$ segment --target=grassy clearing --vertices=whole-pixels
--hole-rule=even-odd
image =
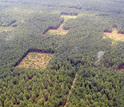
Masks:
[[[106,39],[108,37],[104,35],[103,34],[103,39]]]
[[[117,43],[113,41],[112,40],[111,46],[113,46],[117,45]]]
[[[65,22],[70,19],[76,19],[78,17],[76,16],[66,15],[62,15],[59,17],[64,18],[64,22]]]
[[[74,19],[78,16],[65,15],[62,15],[59,17],[64,18],[64,23],[63,23],[56,29],[49,29],[47,33],[51,34],[52,35],[66,35],[67,34],[69,30],[67,30],[63,29],[63,26],[66,21],[70,19]]]
[[[124,34],[119,34],[117,28],[113,28],[112,32],[111,33],[107,32],[104,32],[103,40],[104,39],[105,39],[108,37],[115,41],[124,41]],[[106,35],[106,38],[105,37]]]
[[[41,69],[45,69],[46,67],[53,55],[49,53],[50,54],[46,53],[41,53],[33,52],[29,52],[26,56],[18,65],[18,66],[15,67],[19,67],[30,68]]]
[[[63,27],[64,24],[63,23],[57,28],[59,29],[49,29],[48,33],[52,35],[66,35],[67,34],[69,30],[64,30]]]
[[[124,42],[124,34],[122,34],[118,33],[118,32],[117,28],[113,28],[113,29],[111,33],[109,32],[104,32],[103,39],[109,38],[113,40],[112,41],[111,46],[113,46],[117,45],[117,41],[120,41]]]
[[[11,27],[0,27],[0,32],[4,32],[3,31],[5,32],[14,30],[16,28],[9,26]]]

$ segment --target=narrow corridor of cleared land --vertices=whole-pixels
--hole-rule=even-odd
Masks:
[[[71,92],[74,87],[74,85],[76,81],[77,77],[76,79],[77,75],[77,72],[75,75],[75,79],[74,77],[73,83],[70,90],[69,91],[66,102],[64,106],[65,107],[66,107],[66,105],[69,101],[70,96]]]

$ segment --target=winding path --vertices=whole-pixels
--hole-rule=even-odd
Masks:
[[[72,88],[74,88],[74,85],[76,81],[77,74],[76,72],[75,77],[73,81],[73,83],[70,90],[69,91],[66,102],[64,106],[65,107],[66,107],[66,105],[69,101],[70,93],[71,95]]]

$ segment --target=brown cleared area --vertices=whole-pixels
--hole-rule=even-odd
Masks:
[[[120,41],[124,42],[124,34],[118,33],[118,29],[117,28],[113,28],[112,32],[104,32],[103,40],[104,39],[108,38],[107,37],[115,41]]]
[[[108,37],[104,35],[103,34],[103,39],[106,39]]]
[[[76,72],[75,77],[73,81],[73,83],[70,90],[69,91],[66,101],[65,105],[63,106],[66,107],[66,105],[69,101],[69,99],[71,92],[74,87],[74,85],[76,81],[77,78],[76,78],[78,74]]]
[[[63,29],[63,25],[65,25],[63,23],[61,24],[60,25],[57,29],[50,29],[45,33],[48,33],[52,35],[66,35],[68,33],[69,29]]]
[[[65,22],[70,19],[76,19],[77,17],[77,15],[62,15],[59,17],[64,18],[64,22]]]
[[[118,44],[116,42],[112,41],[111,46],[116,46]]]
[[[45,69],[46,67],[53,55],[50,53],[45,53],[33,52],[29,52],[21,61],[16,67],[32,68],[37,69]]]
[[[0,27],[0,32],[4,32],[2,31],[6,32],[10,31],[15,30],[15,28],[10,26],[8,27]]]
[[[61,16],[59,17],[64,18],[64,22],[63,20],[60,25],[56,28],[49,27],[43,34],[45,37],[45,34],[56,35],[66,35],[68,33],[69,29],[70,28],[63,28],[64,25],[67,20],[72,19],[74,19],[78,16],[76,15],[67,15],[61,14]]]

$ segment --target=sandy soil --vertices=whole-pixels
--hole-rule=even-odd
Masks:
[[[29,52],[26,56],[18,65],[18,66],[15,67],[19,67],[32,68],[39,69],[45,69],[47,64],[48,64],[53,55],[52,54],[42,53],[33,52]]]
[[[118,32],[117,28],[113,28],[112,32],[111,33],[105,32],[104,33],[103,39],[105,39],[108,37],[115,41],[124,41],[124,34],[122,34],[118,33]],[[105,37],[106,34],[106,38]]]
[[[66,15],[62,15],[59,17],[64,18],[64,20],[65,22],[70,19],[76,19],[78,17],[76,16]]]
[[[65,15],[62,15],[59,17],[64,18],[64,22],[56,29],[49,29],[48,32],[45,32],[50,34],[53,35],[66,35],[67,34],[69,30],[67,30],[63,29],[63,26],[66,21],[70,19],[74,19],[78,16]],[[45,37],[45,34],[44,35]]]
[[[69,91],[66,102],[64,106],[65,107],[67,106],[65,105],[69,102],[69,98],[71,93],[72,88],[74,88],[74,85],[76,81],[77,74],[76,72],[75,77],[73,81],[73,83],[70,90]]]
[[[64,30],[63,27],[64,24],[63,23],[57,28],[59,29],[50,29],[48,32],[49,34],[54,35],[66,35],[67,34],[69,30]]]
[[[106,39],[108,37],[104,35],[103,38],[104,39]]]
[[[116,42],[112,41],[111,46],[116,46],[118,44]]]
[[[10,26],[11,27],[0,27],[0,32],[4,32],[3,31],[5,32],[14,30],[14,28]]]

